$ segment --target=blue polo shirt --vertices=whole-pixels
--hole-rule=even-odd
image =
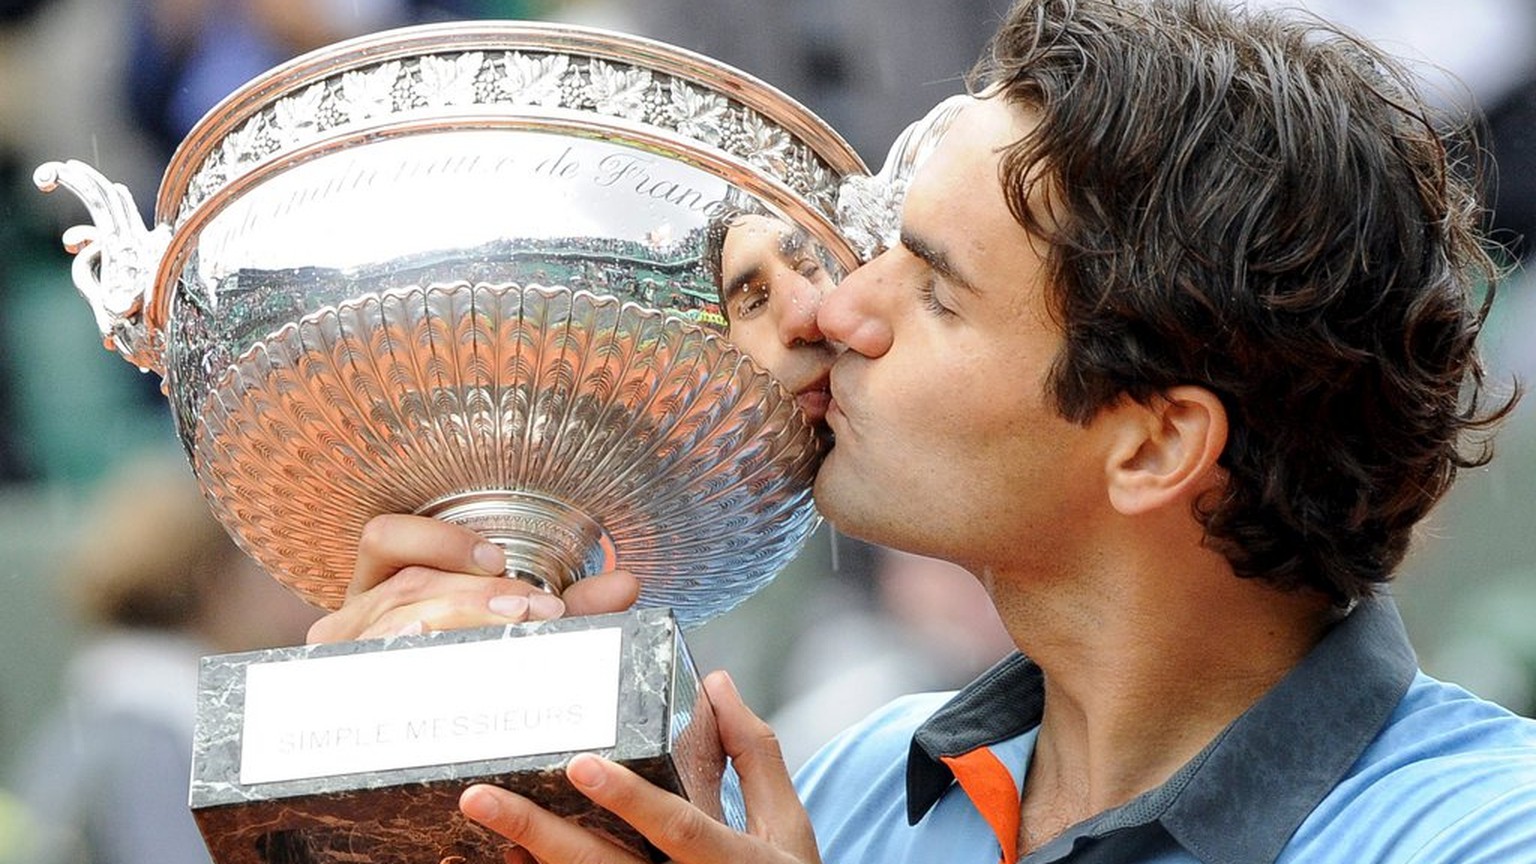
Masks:
[[[1020,654],[1006,659],[956,695],[933,694],[899,699],[831,742],[797,776],[826,864],[1176,864],[1331,864],[1536,864],[1536,723],[1420,673],[1397,610],[1388,598],[1361,602],[1295,669],[1164,784],[1120,806],[1083,821],[1025,857],[1015,855],[1021,794],[1044,703],[1040,669]]]

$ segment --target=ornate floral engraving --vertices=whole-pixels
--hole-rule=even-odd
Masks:
[[[421,58],[419,69],[421,85],[418,95],[427,105],[436,106],[473,104],[476,100],[475,80],[483,64],[484,56],[482,52],[472,52],[456,56],[427,55]]]
[[[237,169],[244,164],[257,162],[265,153],[265,130],[267,123],[266,114],[258,114],[230,133],[221,146],[224,163]]]
[[[788,169],[787,155],[791,147],[791,137],[782,129],[766,121],[754,112],[743,112],[737,151],[745,156],[752,164],[762,167],[781,175]]]
[[[300,143],[319,129],[320,104],[325,92],[324,84],[315,84],[290,97],[280,100],[274,107],[273,132],[281,146],[290,146]]]
[[[505,77],[496,82],[498,89],[515,105],[537,105],[541,107],[560,107],[563,98],[562,80],[570,66],[570,58],[564,54],[534,55],[518,52],[507,52],[503,62]]]
[[[635,121],[643,120],[646,112],[646,97],[652,78],[650,70],[613,64],[594,59],[589,65],[589,77],[588,95],[596,112]]]
[[[337,110],[344,119],[363,120],[392,112],[395,106],[394,95],[395,86],[401,75],[403,65],[398,61],[390,61],[372,69],[345,72],[341,77],[340,89],[337,99]]]
[[[810,148],[770,118],[701,85],[630,64],[557,52],[512,51],[495,54],[474,51],[427,55],[344,71],[308,86],[247,119],[210,152],[189,181],[174,222],[184,221],[190,212],[224,185],[275,154],[302,146],[338,129],[448,106],[527,106],[593,112],[676,132],[705,145],[721,149],[773,174],[830,217],[834,214],[840,177]]]
[[[725,100],[719,96],[693,87],[674,78],[670,88],[670,106],[679,132],[718,147],[723,135],[722,124],[725,119],[727,106]]]

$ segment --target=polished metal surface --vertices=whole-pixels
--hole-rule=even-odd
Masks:
[[[650,40],[584,28],[512,21],[409,27],[325,48],[258,77],[211,112],[184,140],[161,183],[154,228],[143,226],[126,191],[81,162],[47,163],[35,175],[40,188],[67,187],[84,201],[95,224],[71,229],[64,240],[78,254],[73,275],[109,346],[141,368],[161,373],[181,441],[216,513],[243,548],[289,587],[326,608],[341,603],[363,523],[381,512],[419,512],[472,525],[507,550],[509,573],[559,591],[573,580],[616,565],[642,579],[642,605],[669,605],[686,624],[704,620],[737,604],[784,566],[817,521],[809,492],[822,445],[790,394],[728,340],[704,240],[712,225],[741,210],[770,214],[805,232],[834,280],[867,256],[893,223],[899,201],[817,117],[766,84],[706,58]]]

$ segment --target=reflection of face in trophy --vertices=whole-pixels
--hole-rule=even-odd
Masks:
[[[803,229],[784,220],[763,214],[741,213],[727,217],[711,228],[709,255],[718,255],[717,278],[731,342],[759,363],[795,396],[799,409],[815,423],[824,417],[829,399],[828,375],[835,354],[817,327],[816,314],[823,296],[835,285],[824,259],[825,252]]]

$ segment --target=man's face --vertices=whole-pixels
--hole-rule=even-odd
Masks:
[[[770,216],[746,215],[731,224],[721,250],[721,291],[730,324],[728,334],[732,342],[766,369],[795,395],[799,407],[814,424],[822,422],[828,401],[827,378],[834,354],[817,327],[816,318],[823,297],[833,286],[814,245],[801,230]]]
[[[1014,221],[1005,203],[998,174],[998,149],[1028,134],[1034,120],[1020,109],[990,98],[967,108],[917,174],[905,202],[901,243],[851,274],[825,299],[818,320],[827,338],[846,345],[831,374],[832,403],[826,418],[836,441],[816,480],[817,507],[841,530],[874,542],[957,562],[974,571],[1036,555],[1049,562],[1093,501],[1093,474],[1102,473],[1089,430],[1062,419],[1042,389],[1063,337],[1049,314],[1043,292],[1047,246]]]

